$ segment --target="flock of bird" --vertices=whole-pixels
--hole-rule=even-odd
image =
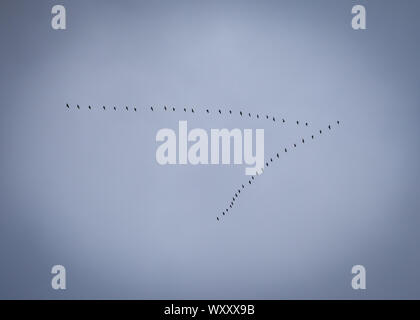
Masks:
[[[101,110],[105,111],[109,110],[120,111],[118,110],[127,111],[132,111],[137,112],[141,110],[136,107],[130,107],[126,106],[122,108],[114,106],[109,108],[105,106],[97,107]],[[265,114],[265,116],[257,113],[253,116],[258,119],[264,119],[273,121],[271,122],[276,122],[276,117]],[[236,113],[230,110],[215,109],[215,113],[220,115],[225,114],[233,115]],[[247,118],[245,117],[251,118],[253,117],[251,113],[243,112],[241,109],[238,114],[242,117]],[[185,113],[189,112],[196,113],[198,109],[184,107],[181,111]],[[174,112],[178,110],[174,107],[171,107],[163,106],[163,111],[170,111]],[[160,110],[156,107],[151,106],[146,108],[152,112]],[[205,114],[210,114],[213,112],[209,109],[207,107],[204,111]],[[78,110],[82,110],[79,104],[77,104],[75,108]],[[94,108],[90,105],[87,106],[88,110],[93,110]],[[71,107],[67,102],[66,107],[71,110]],[[283,117],[281,120],[282,123],[286,123],[286,121]],[[300,125],[300,121],[296,120],[296,125]],[[309,126],[308,122],[305,122],[305,126]]]
[[[257,174],[252,176],[245,184],[241,184],[239,188],[235,190],[234,194],[227,208],[222,211],[222,216],[228,215],[229,211],[229,207],[232,211],[235,203],[244,189],[252,184],[256,177],[260,175],[264,170],[264,168],[262,168],[260,173],[257,172]],[[115,106],[111,108],[107,108],[106,106],[103,106],[99,109],[105,111],[110,109],[115,111],[119,110],[128,111],[133,111],[135,112],[140,111],[137,107],[130,108],[126,105],[125,108],[118,108]],[[265,114],[260,117],[260,114],[256,113],[255,116],[258,119],[262,118],[266,118],[266,120],[272,120],[272,122],[276,122],[276,117]],[[269,167],[269,164],[273,162],[276,158],[279,159],[281,154],[278,152],[265,163],[265,168]],[[235,113],[231,110],[226,111],[221,109],[216,109],[216,114],[227,114],[232,115]],[[245,117],[252,118],[252,114],[244,112],[240,109],[239,114],[240,117]],[[184,107],[182,112],[186,113],[190,111],[192,113],[196,113],[197,109]],[[168,107],[163,105],[163,111],[170,111],[175,112],[177,109],[174,107]],[[158,108],[151,106],[149,110],[152,112],[158,111]],[[209,114],[213,112],[209,109],[205,109],[205,114]],[[282,152],[287,154],[288,150],[286,146],[282,151]],[[291,148],[297,148],[297,143],[293,143]],[[320,136],[323,133],[322,128],[318,131],[317,131]],[[77,104],[75,108],[80,111],[81,107]],[[310,139],[313,140],[315,139],[315,134],[312,134]],[[88,104],[88,110],[93,110],[92,106]],[[305,139],[301,137],[301,143],[304,144],[305,143]],[[286,123],[286,121],[283,117],[281,120],[282,123]],[[66,106],[69,110],[71,107],[67,102]],[[300,125],[300,121],[296,120],[296,125]],[[304,124],[307,128],[310,124],[306,122]],[[331,123],[327,128],[330,130],[332,129]],[[220,221],[220,216],[216,216],[217,221]],[[336,121],[336,124],[339,125],[341,121]]]
[[[256,177],[257,177],[264,172],[264,168],[261,168],[261,172],[254,175],[246,182],[239,187],[238,188],[234,193],[227,208],[222,211],[222,216],[226,216],[229,212],[229,208],[232,210],[235,204],[241,193],[241,189],[243,191],[248,186],[252,185]],[[270,163],[274,162],[275,160],[280,158],[280,152],[277,152],[274,156],[269,159],[270,160],[265,163],[265,168],[269,167]],[[292,143],[293,149],[297,148],[297,143]],[[288,151],[287,147],[283,148],[283,153],[287,153]],[[315,134],[311,134],[311,140],[315,140]],[[332,127],[330,123],[327,128],[332,131]],[[323,132],[321,128],[318,132],[320,136]],[[302,137],[301,142],[303,144],[305,143],[305,139],[303,138]],[[216,216],[217,221],[220,221],[220,216]],[[341,123],[337,119],[336,124],[338,125]]]

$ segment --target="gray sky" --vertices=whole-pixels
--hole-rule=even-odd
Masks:
[[[72,1],[60,1],[67,9],[67,30],[59,31],[51,29],[51,8],[57,1],[1,1],[0,8],[1,69],[0,146],[0,298],[24,298],[235,299],[332,298],[420,298],[419,207],[419,89],[419,1],[213,1]],[[187,120],[189,128],[264,128],[266,159],[296,142],[298,147],[282,156],[242,192],[230,214],[217,223],[216,218],[228,206],[234,193],[247,179],[243,166],[160,166],[155,159],[157,131],[162,128],[177,128],[179,120]],[[367,31],[354,31],[351,27],[351,7],[361,3],[367,8]],[[67,290],[57,292],[50,287],[52,265],[63,264],[67,271]],[[351,268],[360,263],[367,269],[367,291],[351,289]],[[255,119],[256,114],[285,118],[286,123]],[[302,145],[300,138],[308,138],[322,128],[323,134]],[[163,112],[163,105],[176,107],[176,112]],[[195,107],[196,113],[183,113],[183,107]],[[100,109],[102,105],[119,107],[118,111]],[[251,119],[238,116],[240,110],[253,115]],[[233,115],[215,113],[219,109],[233,111]],[[126,105],[139,111],[119,111]]]

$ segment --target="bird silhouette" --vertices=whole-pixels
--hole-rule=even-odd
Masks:
[[[206,112],[209,113],[209,110],[207,108]]]
[[[275,121],[275,117],[273,117],[273,121]]]
[[[256,117],[259,119],[259,115],[257,113]]]
[[[77,109],[80,109],[80,107],[81,106],[77,105]]]
[[[314,139],[314,135],[310,136],[313,138],[311,139]]]
[[[282,122],[285,123],[285,119],[282,119]]]
[[[184,112],[186,112],[186,108],[184,108]]]
[[[296,121],[297,125],[299,125],[299,121]]]
[[[221,110],[219,108],[219,114],[221,114]]]
[[[175,108],[173,106],[172,111],[175,111]]]
[[[328,125],[328,129],[331,129],[331,127],[332,126]]]
[[[135,113],[137,110],[135,106],[134,109]]]
[[[304,143],[305,142],[303,138],[302,139],[302,143]]]
[[[223,211],[222,215],[225,215],[225,212]]]
[[[266,119],[270,118],[268,117],[270,116],[266,115]]]
[[[194,113],[194,109],[192,107],[191,111],[192,109],[192,113]]]
[[[277,153],[277,158],[279,158],[279,153]]]
[[[69,108],[70,108],[69,104],[66,104],[66,107]]]
[[[267,168],[269,165],[267,161],[266,164]]]
[[[296,144],[294,144],[294,147],[296,147]]]
[[[154,111],[153,107],[150,107],[151,111]]]
[[[167,109],[167,107],[165,105],[164,108],[165,112]]]
[[[242,111],[240,111],[240,115],[242,116]]]
[[[253,179],[251,180],[254,180],[254,176],[250,177]]]
[[[270,161],[273,162],[273,159],[271,158],[270,157]]]
[[[107,107],[103,106],[103,110],[107,109],[105,108]]]
[[[306,121],[305,126],[308,126],[308,123]]]
[[[339,122],[341,121],[337,121],[337,124],[341,123]]]
[[[89,104],[88,109],[91,110],[91,106]]]
[[[229,109],[229,113],[232,114],[232,111],[230,110]]]
[[[242,183],[242,188],[244,188],[244,185]]]
[[[249,184],[251,184],[251,180],[249,180]]]
[[[249,117],[251,117],[251,115],[252,114],[248,113]]]
[[[217,217],[217,221],[219,221],[219,217]]]
[[[116,111],[116,107],[112,108]]]
[[[322,130],[319,130],[319,133],[322,134]]]
[[[285,148],[285,152],[287,152],[287,148]]]
[[[128,106],[126,106],[126,110],[128,111]]]

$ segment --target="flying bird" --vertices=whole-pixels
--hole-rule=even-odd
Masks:
[[[207,108],[206,112],[209,113],[209,110]]]
[[[128,111],[128,106],[126,106],[126,110]]]
[[[67,108],[71,108],[70,107],[67,103],[66,106]]]
[[[221,114],[221,110],[219,108],[219,114]]]
[[[242,111],[240,111],[240,115],[242,116]]]
[[[175,108],[173,106],[172,111],[175,111]]]
[[[164,108],[165,112],[167,109],[167,107],[165,105]]]
[[[116,111],[116,107],[112,108]]]
[[[80,109],[80,107],[81,106],[77,105],[77,109]]]
[[[137,110],[135,106],[134,109],[135,113]]]
[[[153,107],[150,107],[151,111],[153,111]]]
[[[328,125],[328,129],[331,129],[331,127],[332,126]]]
[[[88,109],[91,110],[91,106],[89,104]]]

